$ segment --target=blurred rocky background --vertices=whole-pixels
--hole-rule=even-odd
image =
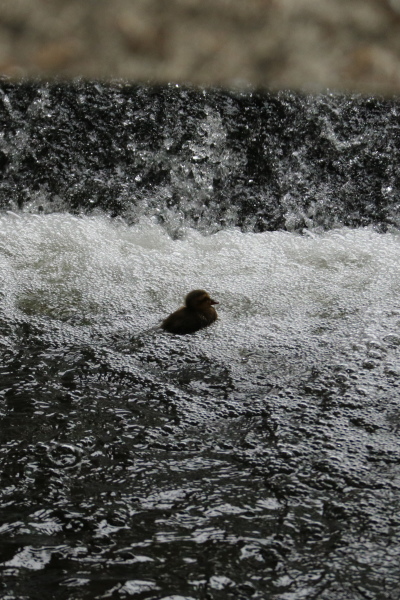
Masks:
[[[398,94],[400,90],[400,0],[83,0],[0,0],[0,74],[16,79],[28,77],[110,79],[121,78],[137,82],[173,82],[234,87],[250,85],[274,90],[287,88],[309,92],[329,89],[377,94]]]

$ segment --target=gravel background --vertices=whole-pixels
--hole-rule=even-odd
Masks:
[[[178,82],[198,85],[247,86],[313,91],[329,89],[377,94],[397,94],[400,88],[400,0],[268,0],[122,0],[3,0],[0,4],[0,73],[11,78],[36,77],[44,78],[80,76],[91,79],[110,79],[121,78],[138,82]]]

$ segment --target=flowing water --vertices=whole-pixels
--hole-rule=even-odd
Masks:
[[[176,600],[252,599],[395,600],[400,598],[400,317],[399,152],[400,105],[396,101],[327,95],[313,97],[193,90],[171,86],[159,89],[94,83],[15,85],[1,82],[0,185],[0,419],[0,597],[7,600],[121,598]],[[187,291],[204,287],[218,302],[218,322],[188,337],[167,334],[157,327],[162,319],[181,304]]]

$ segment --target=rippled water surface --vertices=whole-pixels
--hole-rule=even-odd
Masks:
[[[14,212],[0,216],[1,346],[0,441],[2,483],[0,491],[1,592],[6,599],[40,598],[239,599],[249,598],[346,600],[399,598],[400,561],[400,397],[400,239],[397,231],[378,233],[372,228],[313,230],[300,234],[282,231],[255,233],[227,228],[209,235],[182,226],[174,236],[151,217],[130,225],[121,218]],[[207,289],[219,302],[217,324],[189,336],[173,336],[156,329],[161,319],[181,304],[185,293],[198,286]]]

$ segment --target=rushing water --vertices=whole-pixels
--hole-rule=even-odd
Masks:
[[[394,101],[333,96],[308,97],[195,91],[172,87],[157,90],[95,84],[17,86],[2,83],[0,259],[0,442],[1,478],[0,501],[0,596],[8,600],[122,598],[177,600],[244,599],[398,600],[400,575],[400,237],[398,232],[399,164],[399,105]],[[220,302],[218,322],[190,336],[172,336],[157,329],[161,319],[181,304],[185,293],[201,286]]]

